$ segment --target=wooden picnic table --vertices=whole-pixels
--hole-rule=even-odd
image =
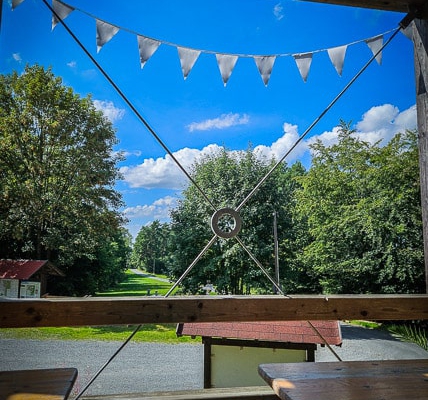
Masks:
[[[56,368],[54,369],[26,370],[12,371],[0,371],[0,400],[63,400],[67,399],[71,391],[77,376],[77,369],[73,368]]]
[[[409,360],[361,361],[337,362],[261,364],[259,368],[259,374],[273,389],[276,395],[283,400],[358,400],[428,400],[428,359],[423,359]]]

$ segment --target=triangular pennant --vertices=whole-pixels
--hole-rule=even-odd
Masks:
[[[328,52],[329,57],[337,72],[341,77],[344,61],[347,45],[337,47],[333,48],[327,50]]]
[[[374,55],[376,55],[376,60],[379,65],[381,65],[382,59],[382,52],[380,51],[383,45],[383,35],[380,35],[375,37],[365,40],[366,43]]]
[[[65,4],[64,4],[57,0],[53,0],[52,2],[52,6],[55,13],[52,16],[52,30],[54,29],[56,25],[61,21],[59,20],[64,20],[70,13],[74,11],[74,8],[71,7]],[[58,15],[60,19],[57,18]]]
[[[100,51],[104,44],[105,44],[110,41],[115,34],[119,31],[119,28],[115,26],[101,20],[96,19],[96,35],[97,49],[97,53]]]
[[[13,10],[23,2],[25,0],[12,0],[12,10]]]
[[[401,28],[401,32],[410,40],[413,40],[413,23],[410,23],[406,28],[402,29]]]
[[[273,67],[276,57],[274,56],[255,56],[254,59],[265,86],[267,86],[272,72]]]
[[[142,69],[148,60],[154,53],[157,49],[160,46],[161,42],[142,36],[137,35],[141,67]]]
[[[238,56],[234,55],[220,54],[216,54],[216,57],[224,85],[225,87],[231,75],[236,63],[238,59]]]
[[[303,53],[301,54],[294,54],[293,57],[294,58],[299,71],[302,78],[305,83],[306,83],[309,72],[312,60],[313,53]]]
[[[196,50],[182,47],[177,47],[179,57],[182,70],[183,74],[185,80],[193,67],[201,52],[200,50]]]

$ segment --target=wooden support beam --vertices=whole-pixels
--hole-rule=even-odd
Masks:
[[[426,283],[426,291],[428,294],[428,93],[427,89],[428,85],[428,20],[422,20],[418,19],[414,21],[413,30],[414,58],[416,85],[417,120],[419,139],[419,156],[420,176],[422,216],[424,239],[425,273]]]
[[[417,18],[428,18],[428,5],[426,0],[303,0],[306,1],[339,5],[356,7],[363,8],[367,8],[399,12],[406,13],[413,11],[417,14]]]
[[[356,319],[379,320],[428,320],[428,295],[350,295],[314,296],[294,296],[290,298],[279,296],[236,296],[230,297],[208,296],[158,298],[154,297],[122,298],[86,298],[20,299],[0,300],[0,328],[16,327],[78,326],[159,323],[200,322],[257,321],[306,320],[339,320]]]

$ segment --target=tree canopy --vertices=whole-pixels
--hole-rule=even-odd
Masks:
[[[14,73],[0,77],[0,256],[12,258],[32,258],[52,260],[72,277],[71,270],[78,268],[74,263],[78,260],[94,260],[96,255],[108,243],[117,242],[117,235],[124,220],[118,210],[122,203],[120,195],[113,187],[119,175],[116,165],[122,156],[113,153],[113,147],[117,140],[111,123],[101,112],[96,110],[90,97],[83,98],[64,85],[59,77],[55,77],[51,71],[36,65],[26,67],[22,74]],[[85,283],[77,290],[85,292]]]
[[[292,201],[293,186],[290,182],[294,173],[303,173],[303,168],[297,165],[290,170],[284,163],[276,170],[264,184],[262,189],[257,192],[240,211],[243,226],[238,236],[262,265],[274,276],[273,212],[278,212],[279,230],[283,238],[290,236],[292,231],[290,215],[287,210]],[[198,161],[194,166],[191,176],[218,208],[227,207],[235,209],[273,165],[273,161],[258,159],[251,149],[240,152],[232,152],[221,150]],[[241,294],[256,290],[264,292],[271,291],[272,285],[263,273],[235,239],[219,239],[198,263],[183,283],[184,290],[195,293],[208,282],[215,283],[219,292]],[[194,185],[190,184],[184,192],[177,208],[172,212],[171,233],[173,237],[170,243],[171,249],[170,272],[173,278],[178,278],[205,246],[213,236],[210,224],[210,219],[214,211],[204,200]]]
[[[238,236],[270,274],[274,278],[273,211],[278,215],[280,283],[285,293],[413,293],[424,292],[424,269],[417,140],[417,133],[408,131],[397,135],[387,143],[371,143],[361,140],[349,124],[341,122],[337,142],[329,147],[318,140],[312,146],[312,165],[307,172],[299,162],[289,167],[282,163],[240,211],[243,226]],[[209,221],[214,211],[201,195],[195,185],[190,183],[183,193],[182,198],[171,214],[171,224],[162,226],[162,236],[159,223],[142,229],[136,243],[141,253],[147,252],[145,263],[149,269],[153,254],[153,247],[166,250],[162,259],[171,278],[176,280],[195,259],[213,236]],[[191,170],[193,179],[217,208],[228,207],[235,209],[273,165],[274,160],[262,160],[250,149],[240,152],[227,151],[223,149],[198,161]],[[272,285],[234,238],[218,239],[197,263],[182,284],[184,292],[198,293],[208,282],[214,284],[219,292],[238,294],[272,292]]]
[[[337,143],[327,147],[319,141],[312,145],[313,155],[311,168],[301,180],[302,190],[297,192],[297,216],[307,222],[307,239],[299,256],[300,265],[304,265],[308,274],[316,279],[316,291],[331,293],[422,293],[424,284],[423,247],[418,160],[417,137],[416,132],[406,132],[395,136],[390,142],[383,146],[379,143],[371,144],[356,137],[350,126],[342,121]]]

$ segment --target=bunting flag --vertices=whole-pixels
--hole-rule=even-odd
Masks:
[[[193,67],[201,52],[200,50],[196,50],[178,46],[177,48],[184,79],[186,79],[188,75]]]
[[[380,51],[383,45],[383,35],[381,35],[368,39],[364,40],[372,52],[374,57],[376,54],[376,60],[379,65],[381,65],[382,61],[382,54]]]
[[[25,0],[12,0],[12,10],[13,10],[23,2]]]
[[[254,59],[257,67],[264,83],[266,87],[267,86],[271,75],[274,63],[277,57],[273,56],[255,56]]]
[[[347,45],[343,45],[345,46],[334,47],[336,48],[331,48],[327,50],[329,57],[339,76],[343,75],[342,74],[343,67]]]
[[[409,40],[413,40],[413,23],[410,23],[405,29],[401,29],[401,31]]]
[[[233,54],[191,48],[169,42],[147,37],[139,33],[123,28],[100,19],[80,9],[71,6],[59,0],[52,0],[52,7],[54,11],[52,18],[52,30],[73,11],[78,11],[96,20],[96,36],[97,52],[117,34],[120,29],[137,36],[141,68],[143,68],[145,64],[155,52],[161,44],[174,47],[177,49],[183,76],[185,80],[194,66],[201,53],[210,54],[215,54],[223,83],[225,87],[239,58],[253,58],[265,87],[269,82],[275,61],[279,57],[293,57],[303,81],[306,83],[311,66],[313,54],[327,51],[330,60],[340,77],[342,74],[345,56],[348,46],[364,42],[376,57],[376,61],[380,65],[382,61],[382,51],[384,35],[397,30],[395,29],[376,36],[340,46],[308,52],[267,55]],[[412,31],[410,26],[401,32],[411,39]],[[21,4],[25,0],[12,0],[12,10]]]
[[[104,44],[105,44],[110,41],[115,34],[119,31],[119,28],[104,21],[97,19],[96,20],[96,35],[97,49],[97,53],[100,51]]]
[[[64,4],[57,0],[53,0],[52,3],[52,7],[54,11],[53,15],[52,16],[52,29],[51,27],[52,31],[55,27],[60,21],[65,19],[70,13],[74,11],[74,8],[71,7],[65,4]],[[60,19],[57,18],[57,14]]]
[[[138,35],[137,38],[140,58],[141,68],[143,68],[145,64],[148,60],[154,53],[160,45],[162,43],[159,41],[153,40],[153,39]]]
[[[309,72],[312,60],[313,53],[305,53],[303,54],[294,54],[293,57],[294,58],[299,71],[302,78],[305,83],[306,83]]]
[[[238,59],[238,55],[222,54],[216,54],[216,57],[220,72],[225,87],[230,77]]]

